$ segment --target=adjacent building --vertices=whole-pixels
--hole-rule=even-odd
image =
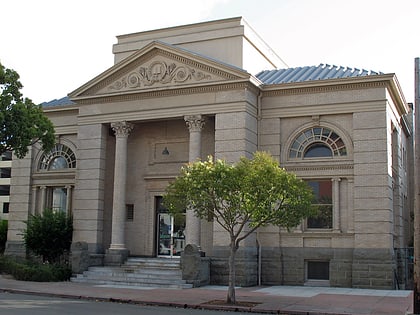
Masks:
[[[10,189],[10,185],[12,157],[12,152],[4,152],[0,157],[0,220],[7,220],[8,218],[9,209]]]
[[[200,221],[189,213],[175,220],[160,203],[169,182],[177,176],[182,164],[210,155],[235,163],[241,156],[251,157],[256,150],[268,151],[289,171],[295,173],[312,187],[322,210],[317,217],[308,218],[291,231],[272,226],[260,229],[243,243],[238,260],[238,285],[254,285],[260,282],[266,285],[323,285],[366,288],[394,288],[405,283],[398,256],[412,241],[413,178],[412,165],[412,109],[405,99],[395,75],[323,64],[289,69],[242,18],[238,17],[118,36],[113,49],[115,64],[64,98],[43,104],[44,110],[55,126],[57,143],[52,152],[43,152],[36,144],[24,159],[13,159],[7,252],[14,255],[24,252],[21,231],[29,214],[40,213],[47,207],[72,213],[74,220],[73,242],[87,243],[93,264],[121,263],[129,256],[160,257],[178,257],[187,243],[199,245],[211,262],[211,284],[227,283],[228,237],[215,222]]]

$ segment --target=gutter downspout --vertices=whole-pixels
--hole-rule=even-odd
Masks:
[[[257,97],[257,150],[260,151],[261,124],[262,116],[261,102],[262,98],[262,94],[261,90],[260,90]],[[259,241],[259,228],[257,231],[257,235],[256,239],[258,254],[257,252],[258,268],[258,286],[261,286],[262,282],[262,249],[261,245]]]
[[[261,106],[262,94],[261,90],[260,90],[257,96],[257,148],[258,152],[260,149],[260,145],[261,139],[260,141],[261,135],[260,133],[261,129],[262,111]]]

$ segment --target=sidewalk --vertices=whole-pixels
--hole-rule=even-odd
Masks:
[[[228,288],[219,286],[207,286],[200,288],[187,289],[183,290],[141,287],[126,287],[106,286],[65,282],[44,283],[17,281],[0,275],[0,292],[5,291],[9,292],[53,296],[69,298],[86,299],[154,305],[170,306],[186,308],[221,309],[228,309],[254,313],[306,315],[324,315],[329,314],[342,315],[346,314],[359,315],[403,315],[412,313],[412,291],[372,290],[340,288],[301,287],[287,286],[257,287],[238,288],[236,292],[237,302],[250,302],[248,306],[226,306],[213,301],[224,301]]]

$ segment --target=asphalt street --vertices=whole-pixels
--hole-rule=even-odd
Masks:
[[[172,307],[148,306],[135,304],[117,303],[98,301],[90,301],[73,299],[20,294],[10,293],[0,293],[0,315],[54,315],[58,314],[63,315],[82,315],[86,314],[115,315],[121,314],[128,315],[164,315],[168,314],[175,315],[211,315],[232,314],[232,312],[226,312],[206,310],[177,308]],[[249,315],[249,313],[235,312],[236,314]]]

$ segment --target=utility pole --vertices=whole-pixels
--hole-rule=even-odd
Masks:
[[[414,282],[413,305],[413,314],[420,314],[420,75],[419,71],[420,67],[420,58],[415,58],[415,92],[414,115],[414,154],[415,158],[414,169],[414,191],[415,195],[414,212]]]

